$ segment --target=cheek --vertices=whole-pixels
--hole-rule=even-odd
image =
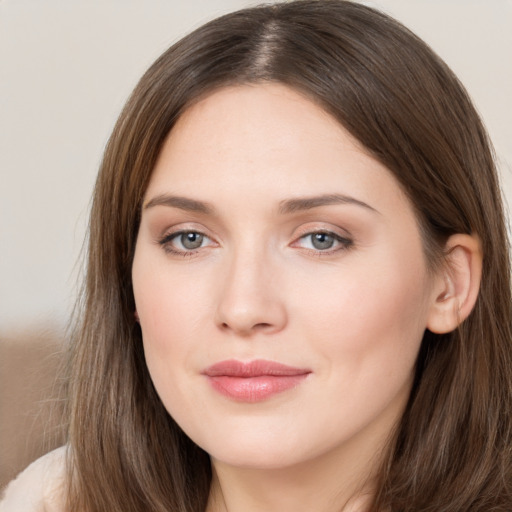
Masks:
[[[424,267],[418,263],[410,263],[410,259],[390,254],[389,258],[368,262],[361,258],[360,264],[347,265],[346,271],[342,270],[335,276],[316,277],[314,282],[302,281],[303,292],[296,296],[301,298],[297,305],[302,329],[308,333],[308,337],[316,340],[316,349],[332,361],[351,362],[355,373],[373,367],[376,376],[384,372],[410,370],[414,363],[425,328],[428,310],[426,296],[427,281]],[[416,261],[422,261],[421,255]]]
[[[151,265],[145,265],[143,256],[136,253],[132,274],[136,307],[139,316],[147,365],[159,393],[166,387],[162,385],[173,380],[183,372],[189,372],[187,353],[193,350],[199,339],[199,322],[197,312],[204,309],[201,299],[202,295],[184,276],[177,273],[170,273],[166,265],[161,265],[153,261]]]
[[[181,411],[181,415],[190,408],[191,401],[186,399],[188,393],[185,384],[192,370],[189,355],[194,346],[193,342],[198,339],[191,328],[193,319],[189,314],[190,308],[186,306],[187,298],[178,301],[174,293],[169,293],[165,283],[160,280],[156,282],[146,281],[145,284],[151,292],[150,296],[146,295],[143,288],[137,299],[137,305],[142,333],[144,352],[147,367],[155,388],[165,407],[171,416],[175,417],[176,411]]]
[[[200,285],[205,284],[203,279],[199,282],[196,276],[178,266],[174,269],[165,258],[158,257],[144,249],[136,249],[132,271],[134,294],[136,306],[143,330],[151,337],[153,342],[167,345],[166,340],[174,332],[193,330],[197,323],[197,312],[201,312],[205,306],[202,299],[204,295]]]
[[[321,288],[318,279],[313,283],[302,282],[302,289],[298,330],[308,342],[318,367],[319,389],[330,390],[316,397],[319,407],[315,414],[321,424],[318,428],[330,428],[334,439],[339,431],[350,436],[380,418],[390,415],[389,423],[393,423],[401,412],[409,395],[416,360],[425,327],[426,308],[425,291],[422,285],[422,273],[419,267],[403,274],[400,264],[388,264],[385,269],[363,265],[361,269],[351,266],[349,273],[339,272],[337,279],[326,280]],[[332,403],[340,404],[337,412],[333,412]]]

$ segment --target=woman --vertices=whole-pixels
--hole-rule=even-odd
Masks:
[[[88,271],[70,365],[69,439],[66,470],[62,475],[62,450],[28,471],[33,480],[44,469],[50,476],[44,491],[57,510],[182,511],[280,510],[357,511],[511,511],[511,289],[505,225],[493,158],[487,136],[469,98],[450,70],[425,44],[392,19],[365,6],[336,0],[293,2],[236,12],[209,23],[174,45],[148,70],[125,107],[108,145],[96,187],[91,218]]]

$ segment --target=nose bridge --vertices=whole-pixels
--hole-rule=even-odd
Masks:
[[[286,313],[284,300],[278,287],[278,279],[279,271],[276,260],[266,244],[255,244],[248,240],[233,249],[227,260],[217,308],[217,323],[222,329],[229,330],[245,335],[262,331],[268,333],[276,332],[282,329],[286,323]]]

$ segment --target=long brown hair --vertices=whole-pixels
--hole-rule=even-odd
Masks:
[[[463,87],[445,64],[420,40],[392,18],[365,6],[341,0],[304,0],[242,10],[210,22],[175,44],[152,65],[135,89],[119,119],[107,147],[96,185],[90,223],[88,268],[72,350],[70,371],[69,484],[69,511],[204,511],[211,481],[210,457],[186,436],[167,413],[153,387],[145,362],[140,329],[135,321],[131,269],[142,199],[162,143],[183,111],[203,94],[227,85],[276,81],[304,93],[335,118],[395,175],[416,209],[428,260],[434,267],[442,262],[442,244],[451,233],[478,234],[483,247],[483,274],[479,298],[469,318],[454,332],[439,336],[426,331],[418,359],[414,385],[405,414],[396,430],[381,471],[372,510],[400,512],[512,511],[512,308],[509,255],[503,210],[492,151],[484,128]]]

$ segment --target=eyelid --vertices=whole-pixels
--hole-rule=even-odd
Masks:
[[[354,237],[344,230],[338,229],[333,227],[305,225],[301,227],[295,235],[291,246],[301,248],[299,244],[300,241],[305,238],[317,234],[325,234],[333,237],[337,243],[336,247],[323,250],[321,249],[314,249],[302,247],[302,249],[318,256],[326,256],[341,251],[350,249],[354,244]],[[343,235],[338,231],[344,231]]]
[[[293,236],[295,240],[310,234],[321,233],[331,234],[337,238],[353,240],[353,236],[349,231],[338,226],[333,225],[329,223],[319,222],[307,222],[299,227],[295,232]]]
[[[182,224],[165,230],[163,234],[157,237],[156,243],[162,247],[166,253],[187,257],[194,256],[200,251],[208,247],[219,245],[212,236],[207,233],[208,230],[188,225],[182,225]],[[188,233],[196,233],[211,241],[207,246],[199,247],[195,249],[179,249],[172,246],[172,241],[181,235]]]
[[[293,240],[290,246],[296,248],[300,248],[315,255],[324,256],[351,248],[354,244],[354,237],[344,229],[337,226],[325,225],[314,223],[308,223],[299,228],[293,236]],[[186,223],[182,223],[163,230],[163,234],[157,236],[155,242],[163,248],[165,252],[172,254],[183,256],[193,256],[207,248],[220,245],[204,226],[191,225]],[[173,240],[181,235],[187,233],[196,233],[202,236],[210,242],[207,245],[198,247],[194,249],[180,249],[175,247],[172,243]],[[303,247],[300,242],[307,237],[317,234],[325,234],[333,237],[335,242],[335,247],[323,249]]]

